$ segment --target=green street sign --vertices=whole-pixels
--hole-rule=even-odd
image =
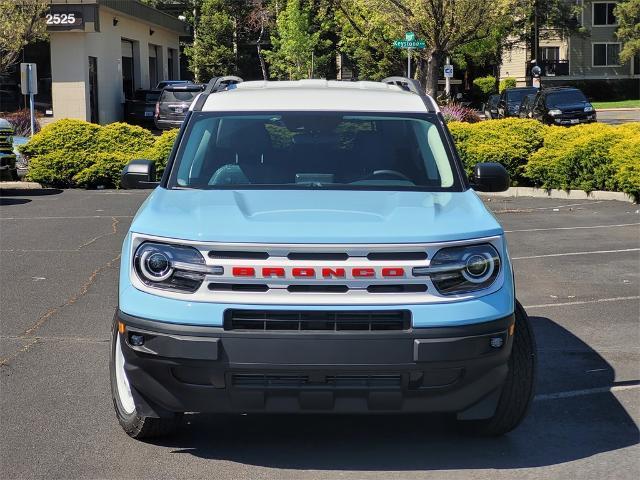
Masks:
[[[413,32],[406,32],[405,35],[405,40],[410,42],[415,41],[415,33]]]
[[[396,48],[404,48],[425,49],[426,45],[424,41],[415,40],[411,41],[403,40],[395,40],[392,45]]]

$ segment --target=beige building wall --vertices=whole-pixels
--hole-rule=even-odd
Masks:
[[[73,118],[90,121],[88,57],[97,57],[98,87],[98,102],[99,122],[103,124],[122,120],[124,99],[122,92],[122,40],[133,41],[134,61],[134,80],[136,89],[156,87],[149,82],[149,44],[158,45],[158,81],[171,78],[177,80],[179,73],[179,38],[178,34],[100,5],[100,32],[91,33],[73,32],[50,32],[52,77],[52,94],[54,119]],[[175,49],[174,72],[168,72],[169,49]],[[116,18],[118,25],[113,25]]]

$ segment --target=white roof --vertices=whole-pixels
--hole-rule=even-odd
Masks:
[[[406,91],[395,85],[369,81],[349,82],[318,80],[302,80],[298,81],[251,81],[238,84],[233,89],[209,95],[201,111],[336,111],[403,112],[424,113],[427,109],[422,99],[419,95]]]

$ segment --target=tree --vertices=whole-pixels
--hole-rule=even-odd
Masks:
[[[236,30],[236,22],[228,7],[227,3],[223,0],[203,0],[194,14],[194,40],[192,45],[185,47],[185,53],[189,61],[189,68],[194,74],[196,81],[208,81],[211,77],[232,74],[237,72],[236,53],[234,42]]]
[[[46,27],[44,16],[49,8],[49,0],[0,0],[0,74],[5,74],[18,61],[20,53],[25,46],[32,42],[46,38]]]
[[[640,55],[640,0],[622,0],[617,5],[614,11],[615,16],[618,22],[618,27],[616,33],[617,38],[624,44],[619,56],[622,63],[628,62],[636,55]]]
[[[312,69],[316,47],[318,46],[320,38],[320,32],[311,32],[311,27],[309,10],[301,5],[300,0],[289,0],[285,8],[277,15],[276,24],[276,33],[271,35],[272,50],[264,52],[272,72],[279,78],[285,78],[293,80],[312,77]]]
[[[357,77],[362,79],[379,80],[389,76],[396,75],[404,69],[406,62],[400,50],[393,47],[393,40],[403,35],[402,29],[397,25],[389,23],[384,15],[377,11],[372,10],[367,2],[348,0],[340,2],[336,17],[339,40],[338,49],[347,56],[353,65],[354,72]]]
[[[445,55],[464,45],[488,36],[492,25],[508,15],[508,0],[349,0],[364,4],[371,11],[379,11],[387,23],[399,26],[402,30],[415,32],[417,38],[425,41],[428,47],[424,50],[418,50],[418,67],[416,73],[417,78],[425,84],[428,93],[435,97],[441,68]]]

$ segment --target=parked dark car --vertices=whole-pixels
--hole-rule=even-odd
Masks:
[[[498,118],[519,117],[519,108],[525,96],[531,94],[536,94],[538,91],[537,87],[518,87],[514,88],[509,88],[504,90],[501,95],[498,105]]]
[[[200,84],[183,84],[179,85],[171,85],[164,88],[155,107],[155,114],[154,118],[155,126],[159,129],[171,129],[180,127],[188,111],[191,104],[198,94],[204,90],[205,86]]]
[[[498,103],[500,99],[500,94],[495,94],[490,96],[484,105],[484,114],[486,119],[494,119],[498,118]]]
[[[535,105],[536,94],[529,94],[524,97],[520,105],[519,110],[519,118],[532,118],[532,114],[534,103]]]
[[[597,118],[596,110],[586,97],[581,90],[573,87],[556,87],[542,90],[537,96],[533,110],[533,117],[545,124],[552,125],[571,125],[596,122]]]
[[[158,82],[158,83],[156,87],[157,90],[161,90],[166,87],[168,86],[175,85],[186,85],[184,84],[191,83],[186,80],[166,80]]]
[[[125,104],[125,118],[127,122],[137,124],[143,124],[149,122],[153,122],[155,110],[155,106],[161,94],[161,90],[157,90],[137,90],[133,100],[127,100]]]
[[[0,180],[18,180],[18,174],[16,164],[16,156],[13,150],[13,143],[14,127],[6,120],[0,118]]]

